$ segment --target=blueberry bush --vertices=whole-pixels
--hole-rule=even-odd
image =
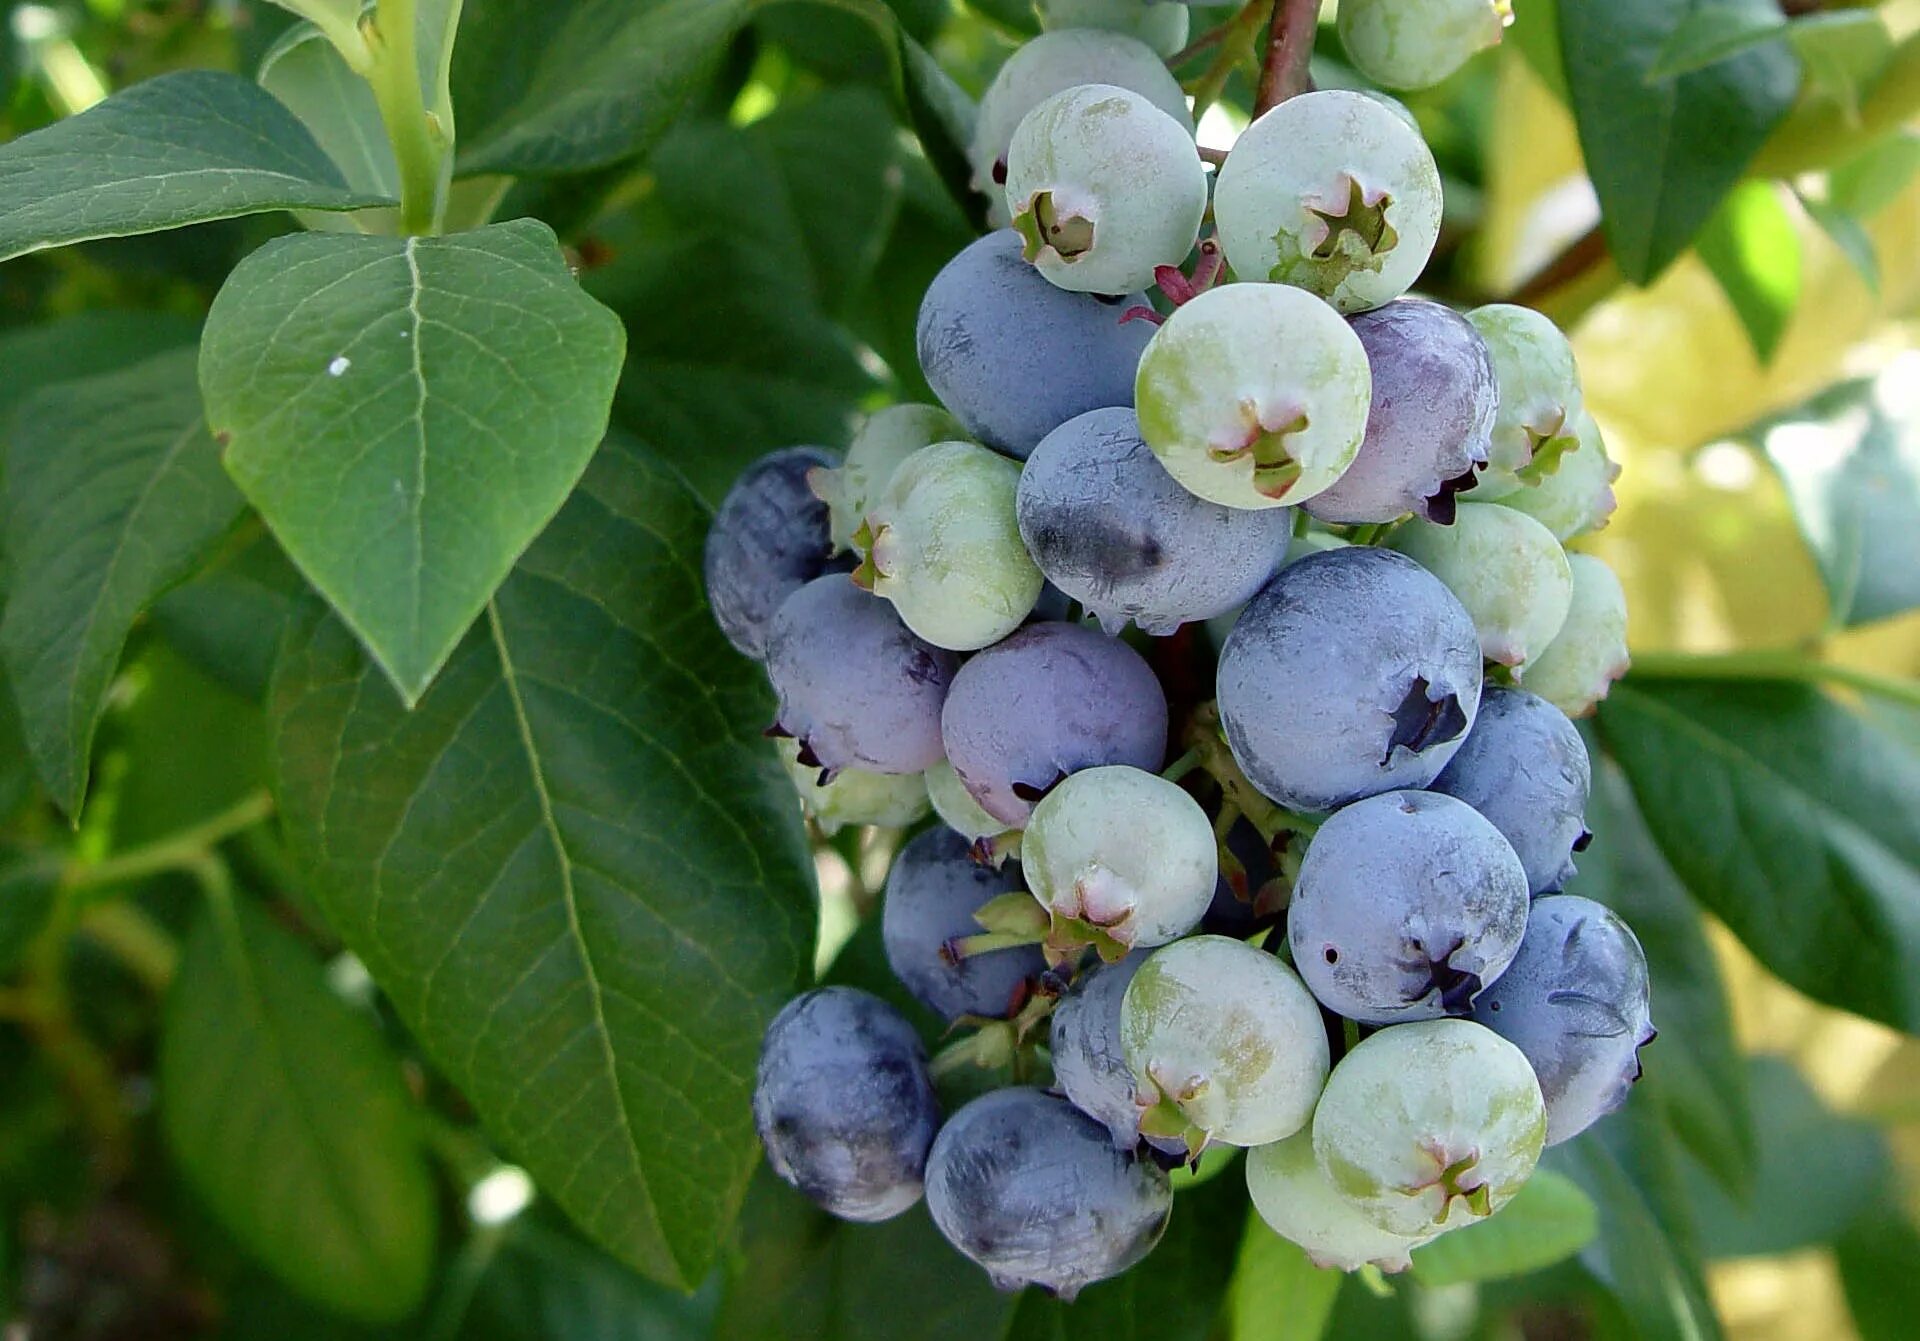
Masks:
[[[791,1339],[1906,1338],[1920,1293],[1920,328],[1920,4],[1859,0],[10,0],[0,4],[0,1323],[10,1341]]]

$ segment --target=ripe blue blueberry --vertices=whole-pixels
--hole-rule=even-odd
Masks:
[[[1028,1087],[997,1090],[966,1104],[941,1130],[926,1164],[927,1205],[937,1227],[958,1250],[987,1270],[997,1288],[1011,1290],[1033,1284],[1069,1301],[1086,1285],[1118,1275],[1144,1258],[1159,1241],[1171,1214],[1173,1200],[1168,1176],[1157,1166],[1115,1149],[1106,1130],[1065,1100]]]
[[[941,719],[947,758],[974,799],[986,812],[1010,827],[1024,827],[1036,803],[1061,779],[1081,769],[1116,763],[1156,772],[1163,765],[1169,718],[1164,693],[1146,662],[1132,648],[1091,628],[1069,623],[1032,624],[969,660],[955,677]]]
[[[1471,733],[1431,788],[1466,802],[1492,823],[1511,844],[1526,870],[1530,892],[1535,895],[1559,889],[1574,873],[1573,853],[1585,846],[1584,813],[1591,786],[1590,759],[1578,731],[1562,711],[1538,696],[1522,690],[1493,687],[1485,692]]]
[[[1403,298],[1352,318],[1351,325],[1365,350],[1372,376],[1372,397],[1363,441],[1354,462],[1338,480],[1304,504],[1308,512],[1322,521],[1345,524],[1390,522],[1409,514],[1446,525],[1454,519],[1454,496],[1474,484],[1476,467],[1486,464],[1498,393],[1492,365],[1485,343],[1467,320],[1445,306],[1421,299]]]
[[[1288,932],[1295,965],[1321,1004],[1347,1018],[1378,1025],[1467,1014],[1480,991],[1503,973],[1518,951],[1527,922],[1528,888],[1520,861],[1499,831],[1464,802],[1434,793],[1403,790],[1367,798],[1337,812],[1312,836],[1288,910]]]
[[[1150,321],[1122,321],[1130,309],[1147,303],[1142,293],[1111,300],[1059,289],[1024,260],[1020,235],[1006,229],[975,241],[950,261],[929,286],[918,315],[917,348],[923,373],[943,404],[984,444],[1023,460],[1052,429],[1087,410],[1133,404],[1134,380],[1140,357],[1155,332]]]
[[[902,1213],[920,1199],[928,1154],[939,1125],[939,1112],[923,1045],[910,1024],[880,999],[852,987],[827,987],[796,997],[772,1021],[762,1045],[753,1104],[756,1125],[773,1171],[828,1211],[850,1221],[880,1221]]]
[[[1391,788],[1426,786],[1449,761],[1472,723],[1481,692],[1481,655],[1472,620],[1444,585],[1412,561],[1392,552],[1356,546],[1310,555],[1286,567],[1250,602],[1226,640],[1218,669],[1218,703],[1233,757],[1260,791],[1283,805],[1306,811],[1327,810]]]
[[[1615,913],[1590,899],[1557,894],[1534,901],[1521,951],[1504,976],[1477,1001],[1473,1019],[1515,1044],[1531,1063],[1546,1101],[1548,1145],[1565,1142],[1622,1105],[1642,1070],[1637,1051],[1656,1035],[1649,1016],[1649,978],[1644,952],[1630,928]]]
[[[825,573],[832,555],[828,507],[814,497],[807,482],[810,472],[835,466],[838,456],[816,447],[793,447],[764,456],[741,473],[721,504],[705,541],[704,576],[709,602],[722,632],[741,653],[764,660],[768,626],[781,603],[798,588]]]
[[[973,859],[971,842],[951,830],[937,826],[919,835],[899,852],[889,873],[882,911],[882,939],[890,967],[912,996],[948,1022],[964,1015],[1007,1019],[1025,1002],[1033,979],[1045,970],[1045,960],[1036,944],[954,957],[947,950],[950,941],[982,932],[973,915],[993,898],[1022,889],[1020,867],[1012,863],[996,872]]]
[[[1117,633],[1129,619],[1151,634],[1164,635],[1186,622],[1209,619],[1245,602],[1267,580],[1288,548],[1292,515],[1287,509],[1245,510],[1208,502],[1187,491],[1163,467],[1140,435],[1137,417],[1129,408],[1108,408],[1077,416],[1048,435],[1029,458],[1019,480],[1018,513],[1021,536],[1047,578],[1097,616],[1108,631]]]
[[[767,638],[767,672],[780,704],[772,734],[794,737],[800,742],[799,762],[822,769],[828,782],[835,771],[850,767],[883,774],[920,773],[942,758],[940,714],[958,659],[911,634],[888,603],[859,590],[844,574],[832,574],[812,581],[789,596],[774,617]]]

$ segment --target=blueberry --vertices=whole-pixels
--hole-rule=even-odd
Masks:
[[[1052,429],[1087,410],[1132,404],[1135,372],[1155,328],[1149,321],[1121,321],[1129,309],[1147,303],[1140,293],[1112,301],[1058,289],[1023,259],[1020,235],[1005,229],[973,242],[944,267],[927,290],[918,316],[917,345],[923,373],[943,403],[981,442],[1023,460]]]
[[[964,1106],[941,1130],[926,1164],[927,1203],[937,1228],[959,1251],[986,1269],[997,1287],[1011,1291],[1033,1283],[1068,1301],[1084,1286],[1119,1274],[1143,1259],[1158,1242],[1170,1217],[1173,1199],[1168,1176],[1155,1165],[1115,1150],[1106,1129],[1064,1100],[1026,1087],[993,1091]]]
[[[1031,945],[970,955],[956,960],[944,952],[948,941],[981,932],[973,914],[992,899],[1022,889],[1020,867],[1010,864],[997,873],[973,860],[971,842],[948,829],[935,827],[919,835],[897,855],[888,878],[882,913],[882,939],[891,969],[911,995],[948,1022],[964,1015],[1005,1018],[1015,1013],[1026,998],[1031,982],[1047,967],[1039,947]]]
[[[1246,1181],[1255,1209],[1274,1232],[1300,1247],[1319,1268],[1352,1271],[1369,1264],[1391,1273],[1409,1269],[1411,1250],[1430,1240],[1426,1237],[1407,1237],[1388,1232],[1367,1219],[1332,1184],[1317,1162],[1310,1127],[1284,1140],[1250,1150],[1246,1163]]]
[[[1187,45],[1190,30],[1189,11],[1185,5],[1167,0],[1041,0],[1039,7],[1047,30],[1098,29],[1127,34],[1137,38],[1163,57],[1173,56]]]
[[[1550,319],[1530,307],[1512,304],[1491,304],[1471,311],[1467,317],[1486,342],[1499,386],[1499,402],[1490,448],[1490,463],[1473,491],[1476,501],[1495,500],[1518,491],[1555,469],[1562,455],[1578,447],[1577,420],[1583,408],[1583,396],[1575,357],[1569,341]]]
[[[1337,812],[1312,836],[1287,913],[1293,960],[1320,1003],[1346,1018],[1377,1024],[1467,1014],[1476,995],[1504,971],[1518,950],[1527,919],[1528,885],[1520,860],[1496,828],[1461,800],[1433,793],[1402,790],[1367,798]]]
[[[872,504],[885,489],[896,469],[917,451],[932,444],[965,439],[965,428],[941,408],[909,403],[889,406],[870,415],[853,438],[839,469],[811,471],[807,477],[814,493],[829,505],[834,548],[847,550]]]
[[[956,667],[956,657],[913,636],[886,602],[859,590],[845,575],[833,574],[809,582],[786,599],[773,619],[767,637],[767,672],[780,702],[774,733],[800,740],[799,762],[820,767],[829,777],[841,768],[855,767],[881,774],[918,773],[941,759],[940,713]]]
[[[1243,510],[1204,501],[1177,483],[1146,445],[1133,410],[1117,407],[1092,411],[1068,421],[1042,440],[1019,477],[1018,512],[1021,534],[1043,573],[1116,633],[1130,619],[1151,635],[1169,634],[1183,623],[1211,618],[1247,601],[1279,564],[1289,545],[1292,515],[1287,509]]]
[[[706,536],[704,574],[709,602],[722,632],[741,653],[764,660],[768,626],[781,603],[795,590],[825,573],[833,551],[828,507],[813,496],[808,483],[809,471],[836,466],[838,456],[816,447],[794,447],[763,456],[739,476],[723,501]]]
[[[804,746],[796,739],[779,740],[781,758],[801,799],[803,811],[828,837],[849,826],[904,827],[924,816],[930,805],[923,774],[881,774],[850,768],[834,771],[825,783],[820,782],[821,767],[800,763],[799,755]]]
[[[1516,1045],[1531,1064],[1545,1097],[1548,1145],[1563,1143],[1622,1105],[1641,1071],[1637,1050],[1655,1037],[1649,1014],[1649,978],[1644,952],[1630,928],[1611,910],[1587,898],[1558,894],[1534,902],[1520,953],[1504,976],[1480,998],[1472,1017]]]
[[[1472,724],[1481,690],[1481,655],[1472,619],[1442,583],[1404,556],[1366,547],[1350,547],[1307,556],[1283,569],[1248,605],[1225,642],[1218,670],[1218,705],[1233,755],[1254,785],[1268,797],[1298,810],[1325,810],[1393,788],[1426,786],[1448,762]]]
[[[1025,825],[1035,803],[1061,779],[1083,768],[1118,763],[1152,771],[1161,768],[1166,750],[1168,715],[1164,693],[1145,661],[1131,648],[1092,629],[1066,622],[1032,624],[969,660],[956,675],[942,715],[942,732],[949,762],[982,809],[1012,828]]]
[[[811,991],[791,1001],[769,1025],[760,1056],[753,1105],[756,1125],[773,1171],[829,1212],[848,1220],[879,1221],[898,1215],[919,1200],[928,1156],[940,1118],[923,1045],[910,1024],[880,999],[852,987],[829,987]]]
[[[1304,503],[1307,511],[1319,520],[1344,524],[1389,522],[1409,513],[1442,524],[1452,523],[1455,495],[1473,484],[1475,467],[1486,464],[1498,393],[1492,364],[1484,341],[1466,319],[1438,303],[1405,297],[1351,319],[1351,325],[1366,353],[1372,376],[1372,394],[1365,435],[1355,461],[1336,482]]]
[[[1566,620],[1572,598],[1572,575],[1563,546],[1544,525],[1522,512],[1496,504],[1472,502],[1459,505],[1453,524],[1442,525],[1416,520],[1395,531],[1392,546],[1422,565],[1450,589],[1475,621],[1483,656],[1503,666],[1522,667],[1548,647]]]
[[[1431,788],[1468,803],[1495,826],[1514,848],[1526,872],[1531,894],[1559,889],[1574,872],[1572,856],[1585,836],[1584,813],[1591,786],[1591,761],[1578,731],[1563,712],[1538,696],[1518,689],[1487,688],[1473,730]]]
[[[1627,639],[1627,612],[1624,592],[1618,578],[1602,560],[1592,555],[1571,553],[1568,557],[1572,581],[1572,596],[1564,623],[1547,647],[1516,672],[1515,679],[1574,718],[1588,714],[1609,693],[1612,682],[1625,674],[1630,663]]]
[[[1415,90],[1431,87],[1457,71],[1474,54],[1499,43],[1510,8],[1509,0],[1342,0],[1337,17],[1342,46],[1351,62],[1367,79],[1384,87]]]
[[[1113,963],[1098,963],[1081,973],[1057,1004],[1050,1019],[1050,1051],[1055,1083],[1080,1110],[1106,1126],[1116,1148],[1130,1152],[1138,1145],[1140,1110],[1135,1101],[1137,1082],[1125,1058],[1120,1034],[1122,1001],[1128,984],[1149,954],[1138,950]],[[1180,1142],[1170,1142],[1171,1147],[1181,1150]]]
[[[1562,542],[1604,528],[1618,504],[1612,485],[1619,477],[1620,467],[1612,461],[1593,415],[1583,410],[1575,418],[1575,446],[1561,454],[1554,469],[1536,482],[1499,498],[1500,504],[1526,513],[1542,523]]]

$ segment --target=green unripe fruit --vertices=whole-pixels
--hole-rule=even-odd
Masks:
[[[1355,67],[1371,81],[1388,88],[1415,90],[1431,87],[1452,75],[1475,53],[1498,44],[1511,13],[1507,0],[1342,0],[1338,14],[1338,28],[1343,48]]]
[[[818,467],[808,473],[808,482],[816,497],[829,505],[831,537],[836,552],[851,548],[853,535],[899,465],[918,450],[937,442],[967,440],[966,429],[942,408],[918,404],[901,404],[879,410],[868,418],[850,444],[840,468]]]
[[[1533,484],[1499,498],[1500,505],[1522,511],[1538,520],[1562,542],[1604,528],[1617,505],[1613,487],[1621,468],[1611,460],[1593,415],[1583,410],[1576,419],[1576,446],[1561,456],[1555,469]]]
[[[1612,683],[1625,674],[1629,666],[1626,600],[1618,579],[1601,559],[1574,553],[1569,558],[1573,585],[1569,612],[1559,634],[1534,660],[1515,675],[1516,681],[1561,709],[1570,717],[1586,716],[1609,691]]]
[[[1041,0],[1042,21],[1047,29],[1098,29],[1125,34],[1141,41],[1162,57],[1172,56],[1187,44],[1190,31],[1190,13],[1184,4],[1133,0]]]
[[[1458,504],[1454,524],[1444,526],[1414,518],[1394,533],[1393,547],[1427,568],[1450,589],[1473,618],[1484,657],[1504,666],[1522,666],[1545,650],[1565,623],[1572,598],[1572,573],[1561,543],[1538,520],[1514,510],[1490,503]]]
[[[1317,1162],[1310,1128],[1283,1140],[1249,1151],[1246,1166],[1247,1186],[1256,1210],[1275,1233],[1300,1247],[1319,1268],[1350,1271],[1370,1264],[1390,1273],[1409,1269],[1411,1249],[1431,1240],[1427,1237],[1405,1237],[1380,1229],[1335,1189]]]
[[[923,774],[927,793],[933,809],[942,822],[975,845],[976,854],[997,867],[1009,856],[1018,856],[1020,832],[987,813],[971,795],[949,762],[942,760]]]
[[[919,774],[883,775],[856,768],[842,768],[824,785],[819,780],[822,771],[818,766],[799,763],[800,741],[783,738],[777,742],[783,762],[801,798],[804,811],[829,836],[846,827],[868,825],[902,827],[916,821],[928,812],[928,789]]]
[[[1470,495],[1475,501],[1497,500],[1545,478],[1576,445],[1576,423],[1584,407],[1578,372],[1571,344],[1551,320],[1533,309],[1511,304],[1492,304],[1469,312],[1468,319],[1486,341],[1500,393],[1487,466]]]

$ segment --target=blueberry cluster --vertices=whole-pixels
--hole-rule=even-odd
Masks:
[[[924,1198],[942,1234],[1006,1288],[1037,1284],[1066,1297],[1151,1251],[1173,1208],[1168,1170],[1215,1143],[1246,1148],[1250,1193],[1269,1224],[1327,1266],[1401,1268],[1420,1243],[1498,1211],[1530,1177],[1544,1145],[1566,1140],[1621,1104],[1649,1038],[1647,965],[1632,932],[1604,906],[1560,892],[1584,843],[1590,760],[1574,724],[1625,667],[1622,591],[1601,563],[1562,545],[1606,521],[1615,469],[1585,411],[1571,347],[1549,321],[1522,307],[1451,308],[1403,295],[1422,273],[1440,228],[1441,182],[1426,144],[1395,104],[1342,90],[1297,95],[1259,117],[1213,175],[1198,152],[1180,89],[1136,34],[1060,28],[1012,57],[982,105],[974,168],[1005,226],[956,255],[926,292],[917,327],[921,368],[942,403],[876,413],[841,455],[806,446],[771,454],[746,471],[718,511],[705,558],[714,617],[741,652],[762,660],[779,703],[773,726],[808,812],[820,825],[908,825],[938,813],[895,859],[881,915],[886,956],[905,990],[957,1032],[936,1059],[898,1011],[856,988],[822,987],[793,1001],[768,1029],[755,1112],[772,1168],[837,1216],[879,1221]],[[1020,1078],[946,1114],[935,1082],[968,1062]],[[1465,51],[1488,2],[1454,4]],[[1356,27],[1382,7],[1351,1]]]

